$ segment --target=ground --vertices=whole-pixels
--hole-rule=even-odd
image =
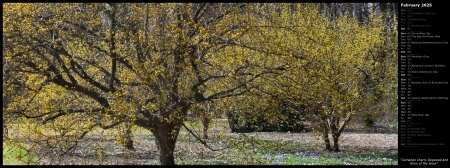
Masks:
[[[227,147],[223,150],[212,151],[196,141],[186,130],[182,129],[180,133],[175,151],[176,164],[192,164],[207,165],[211,164],[252,165],[272,165],[276,164],[303,165],[315,164],[324,165],[346,164],[355,165],[398,165],[398,133],[373,133],[348,131],[343,133],[339,141],[341,152],[333,152],[325,151],[323,140],[311,132],[298,133],[274,132],[261,132],[240,134],[231,133],[225,121],[210,125],[208,144],[215,149]],[[159,153],[154,141],[154,137],[146,130],[134,129],[134,151],[127,150],[114,140],[117,136],[111,133],[99,134],[89,134],[79,144],[75,150],[64,156],[59,157],[43,147],[39,149],[40,157],[38,164],[69,165],[157,165]],[[202,129],[201,125],[190,125],[194,131],[200,133]]]
[[[136,151],[129,151],[114,143],[113,137],[102,136],[102,139],[95,136],[88,137],[74,152],[70,153],[61,160],[55,157],[47,157],[40,160],[44,163],[51,164],[71,165],[74,164],[105,164],[136,165],[159,164],[158,160],[159,152],[154,142],[154,138],[146,134],[134,135]],[[205,148],[200,144],[196,142],[192,136],[183,135],[185,136],[180,138],[176,148],[175,155],[177,164],[214,164],[211,160],[218,158],[225,164],[265,164],[258,161],[244,162],[239,163],[238,159],[234,158],[231,150],[227,150],[216,152],[211,151]],[[397,134],[366,134],[348,133],[342,135],[341,142],[341,146],[342,154],[354,155],[360,153],[364,154],[376,151],[381,151],[395,155],[397,154]],[[254,137],[259,140],[271,140],[287,144],[309,144],[309,147],[299,146],[294,153],[328,153],[323,150],[323,142],[318,137],[311,133],[248,133],[247,137]],[[98,146],[105,150],[102,154],[94,150],[89,150],[89,147]],[[279,150],[275,149],[273,153],[290,153],[285,150]],[[249,154],[257,155],[256,149],[254,153],[253,151]],[[238,152],[237,155],[246,155]]]

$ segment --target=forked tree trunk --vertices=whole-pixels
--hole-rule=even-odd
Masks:
[[[169,125],[168,123],[164,123],[164,124],[159,126],[152,131],[155,137],[155,142],[160,152],[160,164],[163,165],[175,165],[174,151],[180,127],[173,128],[175,127]]]
[[[342,132],[346,126],[349,122],[352,116],[352,113],[348,113],[346,118],[344,120],[340,126],[339,118],[338,118],[335,120],[333,120],[331,126],[330,125],[331,132],[333,139],[333,151],[338,152],[340,151],[338,141],[339,143],[339,138]]]

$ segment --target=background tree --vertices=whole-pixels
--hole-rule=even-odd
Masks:
[[[354,115],[373,114],[380,109],[375,106],[379,101],[388,102],[389,107],[382,110],[395,112],[392,105],[395,100],[396,70],[396,41],[391,40],[397,38],[395,33],[386,33],[386,29],[392,29],[392,27],[386,27],[383,17],[372,14],[367,19],[367,24],[363,25],[359,24],[357,18],[351,17],[348,13],[328,15],[329,13],[321,14],[321,5],[299,5],[296,12],[284,4],[280,4],[282,10],[278,13],[272,13],[267,21],[269,26],[260,26],[260,31],[265,33],[266,39],[272,39],[273,46],[278,46],[272,50],[290,53],[289,57],[280,56],[278,62],[284,62],[286,71],[278,74],[274,73],[265,76],[264,81],[268,84],[261,86],[260,91],[273,98],[282,102],[291,109],[306,113],[313,124],[316,132],[322,135],[327,150],[339,151],[338,141],[341,134]],[[334,143],[332,149],[329,137],[331,133]],[[308,16],[299,11],[310,11]],[[280,36],[285,38],[276,38]]]

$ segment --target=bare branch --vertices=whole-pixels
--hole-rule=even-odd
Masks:
[[[213,151],[220,151],[228,148],[228,146],[223,148],[217,149],[212,148],[210,145],[209,145],[197,135],[184,124],[184,122],[181,122],[182,126],[191,134],[202,144],[207,148]]]

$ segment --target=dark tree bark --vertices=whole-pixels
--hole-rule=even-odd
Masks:
[[[398,3],[391,3],[392,15],[392,19],[396,19],[397,15],[398,7]]]
[[[325,149],[329,151],[331,150],[331,146],[328,134],[329,131],[327,126],[325,117],[322,116],[321,119],[322,133],[322,137],[324,141],[326,146]]]
[[[339,140],[339,136],[332,135],[334,136],[332,136],[333,138],[333,146],[332,151],[339,152],[340,151],[338,143]]]
[[[358,20],[360,24],[364,24],[366,22],[367,18],[369,15],[369,9],[368,4],[364,3],[359,3],[357,9]]]
[[[160,152],[160,164],[163,165],[175,165],[174,151],[180,127],[175,128],[168,123],[163,122],[166,123],[156,128],[151,132],[155,135],[155,142]]]
[[[326,146],[325,149],[329,151],[331,150],[331,146],[330,141],[328,135],[328,131],[329,130],[325,129],[323,131],[323,138]]]
[[[206,116],[203,120],[203,137],[204,139],[208,139],[208,135],[209,123],[210,121]]]
[[[134,150],[133,143],[132,135],[131,126],[129,123],[125,123],[125,143],[124,145],[126,149],[130,150]]]
[[[380,8],[380,12],[382,16],[384,22],[388,24],[389,21],[388,16],[388,4],[386,3],[379,3]]]
[[[209,125],[211,122],[212,118],[210,116],[211,112],[212,113],[211,109],[211,105],[210,102],[206,102],[205,105],[206,105],[206,109],[203,109],[203,107],[201,112],[202,117],[203,131],[203,137],[204,139],[208,139],[208,133]]]

